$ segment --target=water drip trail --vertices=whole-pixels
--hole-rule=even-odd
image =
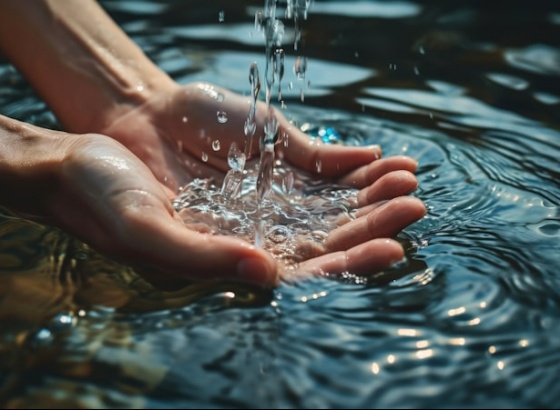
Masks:
[[[278,100],[281,101],[281,83],[284,73],[284,64],[285,54],[282,48],[282,41],[284,34],[284,23],[276,17],[277,6],[278,0],[265,0],[264,14],[257,14],[255,20],[263,26],[265,37],[265,54],[266,60],[265,71],[267,116],[265,120],[264,133],[260,143],[260,149],[261,153],[256,187],[258,199],[257,219],[259,222],[256,227],[256,246],[262,246],[261,240],[264,236],[265,225],[260,207],[270,191],[274,170],[275,154],[274,147],[278,137],[278,121],[271,103],[274,84],[278,83]],[[302,16],[306,18],[310,1],[287,0],[286,17],[293,17],[296,30],[296,38],[293,49],[297,49],[297,45],[301,36],[298,23],[298,19]]]

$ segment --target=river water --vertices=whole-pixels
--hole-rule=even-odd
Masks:
[[[302,26],[300,55],[307,56],[305,79],[290,73],[298,54],[286,47],[286,71],[282,92],[286,115],[310,134],[333,130],[340,143],[381,145],[385,156],[404,153],[419,160],[419,189],[413,194],[426,201],[428,216],[403,231],[398,238],[407,248],[407,262],[368,278],[316,278],[264,291],[236,284],[155,287],[130,268],[95,253],[63,232],[4,215],[0,219],[0,403],[1,407],[160,408],[556,408],[560,399],[557,378],[560,371],[560,6],[550,1],[511,1],[506,8],[486,1],[314,1]],[[263,1],[168,1],[101,1],[104,7],[160,66],[179,82],[209,81],[249,96],[248,71],[254,61],[264,68],[264,41],[253,20]],[[0,62],[0,106],[3,114],[57,129],[55,117],[11,65]],[[286,25],[286,42],[294,31]]]

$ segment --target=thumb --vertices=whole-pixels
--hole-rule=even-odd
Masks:
[[[243,240],[238,238],[200,233],[187,228],[180,222],[172,218],[162,221],[157,218],[148,218],[144,215],[143,220],[131,224],[131,231],[127,235],[127,251],[129,258],[139,263],[153,266],[160,270],[179,277],[196,280],[208,280],[223,279],[244,281],[266,287],[273,287],[279,284],[278,272],[275,260],[265,251],[254,246]]]

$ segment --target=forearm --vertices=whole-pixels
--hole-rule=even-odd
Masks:
[[[155,90],[164,90],[173,85],[172,80],[148,59],[142,51],[112,20],[94,0],[3,0],[0,4],[0,48],[29,81],[51,108],[66,129],[73,132],[87,132],[98,131],[115,116],[148,100]]]

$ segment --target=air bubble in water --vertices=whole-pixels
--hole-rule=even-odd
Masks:
[[[220,111],[218,111],[217,114],[217,118],[219,123],[223,124],[227,122],[228,120],[228,118],[226,112]]]

